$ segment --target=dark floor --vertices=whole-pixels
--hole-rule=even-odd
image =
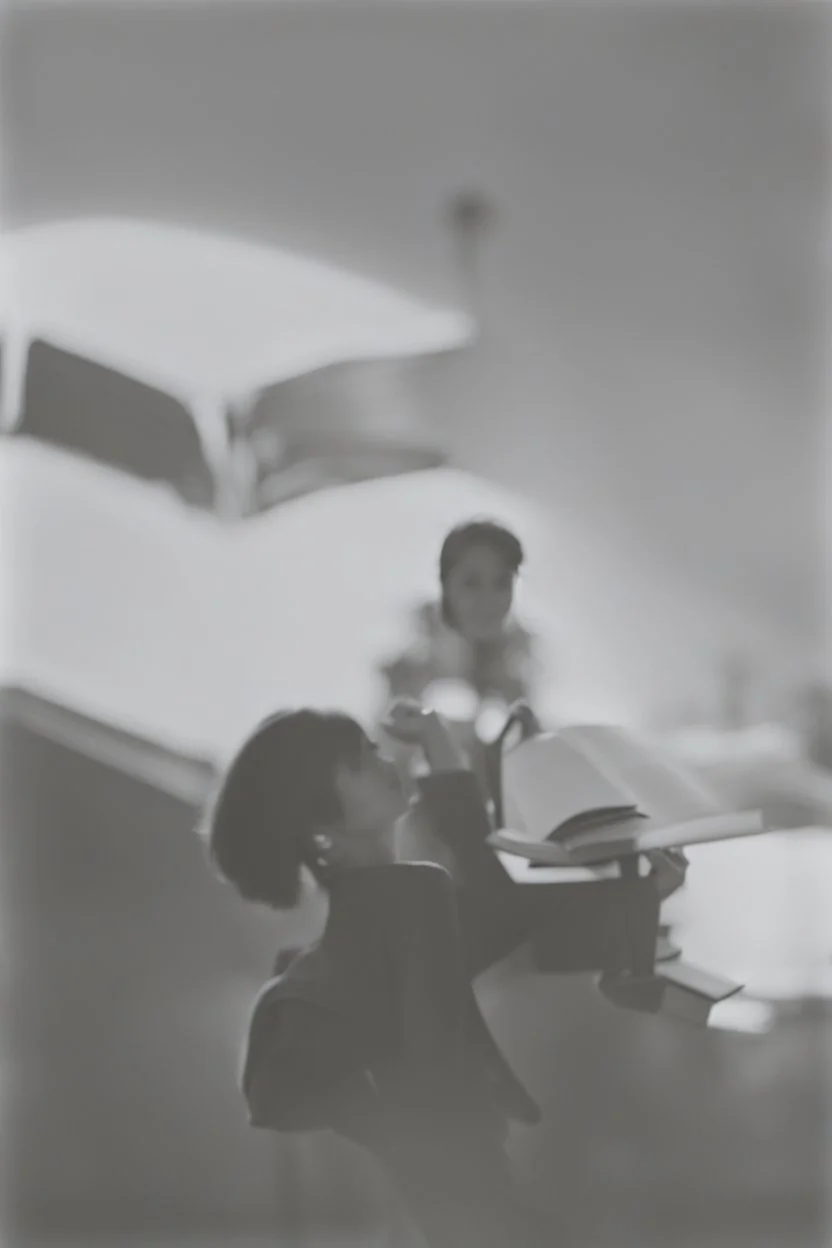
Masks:
[[[387,1209],[382,1194],[362,1189],[362,1176],[335,1140],[264,1139],[247,1127],[236,1085],[240,1029],[253,991],[269,970],[277,947],[310,938],[267,917],[262,927],[213,880],[194,834],[194,812],[140,785],[0,724],[2,919],[6,963],[3,999],[15,1026],[4,1028],[0,1057],[2,1140],[14,1157],[14,1174],[6,1174],[5,1214],[24,1227],[229,1226],[294,1225],[359,1223]],[[540,977],[511,965],[483,995],[484,1008],[502,1044],[545,1110],[543,1125],[513,1141],[513,1158],[536,1200],[577,1230],[555,1248],[832,1248],[832,1218],[822,1231],[823,1154],[828,1136],[830,1021],[812,1012],[784,1019],[769,1035],[748,1037],[696,1031],[609,1010],[584,978]],[[147,1233],[143,1235],[2,1235],[2,1248],[374,1248],[401,1248],[377,1237],[280,1239],[215,1233],[210,1236]]]

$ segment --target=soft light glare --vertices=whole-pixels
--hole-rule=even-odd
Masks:
[[[507,704],[502,699],[487,699],[482,704],[476,719],[476,734],[480,741],[486,744],[492,744],[499,735],[505,725],[509,709]]]
[[[690,962],[712,968],[744,984],[749,995],[757,1000],[780,1002],[832,997],[832,836],[826,828],[778,833],[689,849],[690,866],[686,888],[666,904],[666,917],[673,924],[675,937]]]
[[[478,698],[474,689],[462,680],[435,680],[426,689],[422,699],[425,706],[448,720],[458,723],[471,723],[476,717],[478,705]]]
[[[740,995],[719,1003],[713,1008],[708,1024],[711,1029],[758,1035],[764,1034],[772,1030],[776,1021],[776,1012],[773,1006],[766,1002]]]

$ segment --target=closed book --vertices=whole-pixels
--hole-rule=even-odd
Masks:
[[[707,1026],[713,1007],[742,991],[742,985],[692,966],[682,961],[664,962],[657,967],[657,974],[665,983],[660,1011],[662,1015],[703,1027]]]

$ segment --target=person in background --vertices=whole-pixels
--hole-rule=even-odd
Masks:
[[[332,1130],[368,1149],[386,1167],[430,1248],[541,1248],[554,1240],[517,1196],[504,1146],[508,1122],[536,1122],[540,1113],[495,1042],[477,1004],[471,981],[527,939],[544,916],[559,929],[565,962],[612,970],[626,962],[627,932],[638,926],[655,939],[661,888],[654,877],[528,890],[514,884],[486,842],[491,827],[479,790],[438,716],[405,701],[392,709],[387,726],[393,737],[424,749],[432,772],[421,782],[419,804],[457,863],[457,884],[441,866],[395,861],[395,831],[406,805],[397,772],[355,721],[342,714],[300,710],[278,714],[260,725],[233,761],[209,810],[206,827],[211,857],[219,872],[247,900],[284,910],[298,903],[305,867],[329,896],[329,913],[321,940],[296,958],[258,994],[250,1019],[241,1081],[253,1126],[278,1131]]]
[[[454,716],[452,732],[487,791],[488,787],[483,729],[487,740],[492,728],[480,722],[481,709],[488,707],[493,715],[519,700],[533,704],[537,677],[536,637],[512,616],[515,587],[525,557],[520,541],[510,530],[491,519],[475,519],[459,525],[445,536],[439,556],[439,593],[433,601],[423,604],[414,616],[414,636],[403,652],[380,668],[386,687],[385,707],[393,697],[412,697],[430,704],[448,685],[462,687],[461,708],[466,704],[465,689],[470,692],[470,718]],[[397,748],[396,758],[405,768],[413,766],[412,752]],[[413,851],[421,847],[417,837]]]
[[[512,617],[516,585],[525,555],[519,539],[508,529],[491,519],[469,521],[454,528],[444,539],[439,557],[440,614],[445,626],[463,640],[468,648],[469,680],[481,697],[497,695],[510,704],[519,700],[530,701],[534,676],[533,636]]]
[[[531,635],[511,618],[516,585],[525,557],[521,542],[512,531],[491,519],[479,519],[460,524],[447,534],[440,551],[439,574],[441,590],[441,616],[446,626],[462,638],[468,648],[471,682],[482,698],[497,693],[513,706],[522,704],[529,716],[534,716],[530,703],[533,697],[534,661]],[[490,747],[475,737],[470,744],[471,763],[492,803],[497,802],[495,768],[500,761]]]
[[[471,644],[493,643],[502,636],[512,608],[516,581],[524,560],[524,552],[520,541],[511,531],[492,520],[472,520],[456,527],[447,534],[440,551],[439,572],[441,591],[441,612],[444,622]]]

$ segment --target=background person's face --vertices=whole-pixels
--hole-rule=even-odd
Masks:
[[[467,641],[486,641],[495,639],[501,632],[512,605],[515,575],[498,553],[486,545],[477,545],[467,550],[448,575],[445,587],[445,595],[450,622]]]

